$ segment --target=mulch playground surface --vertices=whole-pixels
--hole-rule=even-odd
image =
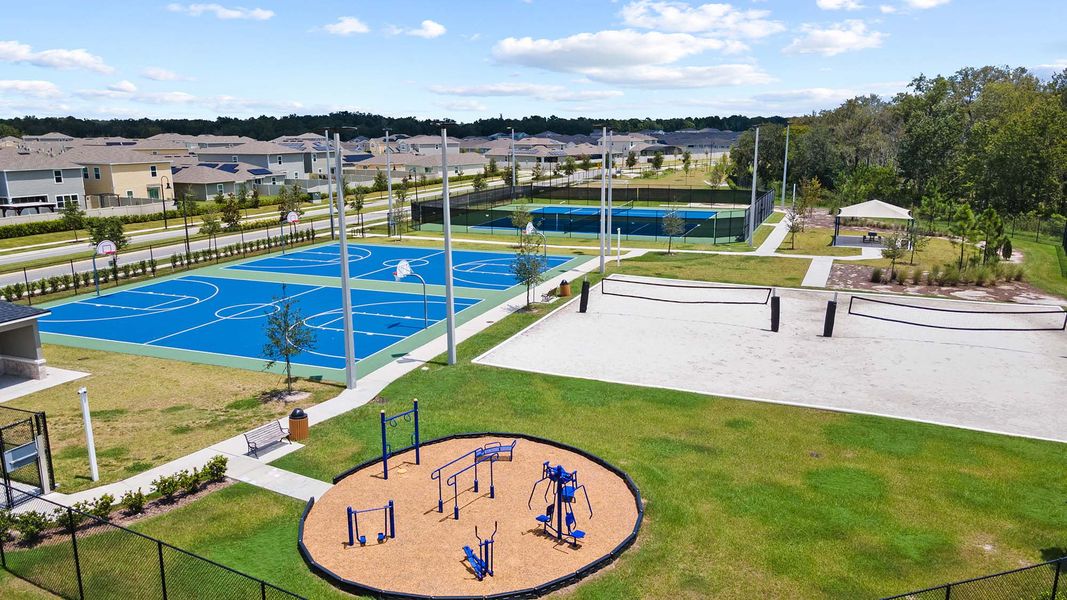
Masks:
[[[380,461],[364,468],[343,479],[316,501],[304,522],[303,541],[312,560],[339,578],[364,586],[401,594],[447,596],[482,596],[534,588],[571,574],[611,553],[634,531],[639,517],[634,495],[621,476],[585,456],[556,446],[520,438],[511,461],[501,460],[494,464],[496,498],[490,499],[488,464],[479,465],[479,493],[473,493],[473,471],[462,474],[459,481],[459,521],[453,519],[452,490],[444,484],[444,513],[438,513],[438,482],[430,479],[431,471],[489,441],[510,444],[511,438],[487,437],[452,439],[421,447],[421,465],[414,465],[414,450],[389,458],[389,480],[383,479]],[[592,519],[580,493],[573,506],[578,528],[587,533],[577,548],[544,535],[535,517],[544,512],[553,495],[544,500],[544,489],[554,484],[546,480],[539,485],[529,509],[527,505],[533,484],[541,478],[544,461],[578,472],[578,482],[587,488],[593,510]],[[366,546],[347,546],[346,507],[361,509],[385,505],[390,500],[394,500],[396,537],[376,544],[377,533],[383,531],[382,512],[360,515],[360,533],[368,538]],[[478,581],[464,558],[463,546],[468,545],[477,553],[476,525],[483,539],[492,533],[495,521],[500,525],[495,538],[495,576]],[[470,457],[445,470],[442,479],[472,462]]]

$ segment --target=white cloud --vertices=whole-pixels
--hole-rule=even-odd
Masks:
[[[149,67],[142,70],[141,75],[148,79],[159,81],[175,81],[190,80],[193,78],[186,77],[167,69],[156,67]]]
[[[127,80],[123,80],[108,86],[108,89],[114,91],[124,93],[133,93],[137,91],[136,85],[131,82]]]
[[[671,66],[643,65],[614,69],[588,69],[583,72],[591,80],[611,84],[658,89],[663,88],[692,88],[766,84],[776,80],[755,65],[740,63],[708,66]]]
[[[739,10],[727,3],[711,3],[693,6],[684,2],[651,0],[638,0],[623,7],[621,13],[624,23],[628,26],[667,32],[688,33],[714,32],[726,37],[760,38],[783,31],[786,27],[781,22],[767,19],[771,12],[764,10]]]
[[[639,65],[668,64],[708,50],[731,52],[739,51],[745,48],[743,44],[681,33],[639,32],[632,30],[607,30],[594,33],[581,33],[558,39],[506,38],[495,45],[492,54],[499,61],[559,71],[583,72],[587,69],[609,68]]]
[[[40,80],[0,80],[0,96],[15,95],[28,96],[38,98],[44,98],[57,97],[62,95],[60,89],[52,82]]]
[[[441,106],[449,111],[464,112],[483,112],[488,110],[488,106],[476,100],[471,100],[459,100],[442,104]]]
[[[338,18],[337,22],[325,25],[324,30],[333,35],[346,36],[359,33],[368,33],[369,27],[358,18],[349,16],[343,16]]]
[[[802,37],[794,38],[790,44],[784,48],[784,52],[796,54],[820,54],[828,57],[851,51],[880,47],[886,37],[886,34],[868,29],[865,23],[860,20],[847,20],[840,23],[833,24],[825,28],[821,28],[815,25],[807,24],[801,26]]]
[[[448,86],[436,85],[429,88],[434,93],[445,95],[480,97],[501,97],[506,96],[531,97],[539,100],[569,102],[611,98],[621,96],[623,92],[615,90],[572,90],[560,85],[555,85],[524,83],[494,83],[466,86]]]
[[[21,43],[17,41],[0,41],[0,62],[31,64],[37,66],[67,70],[82,69],[105,73],[110,73],[115,70],[106,64],[101,57],[94,55],[83,49],[51,49],[35,52],[30,45]]]
[[[276,15],[273,11],[261,8],[227,7],[214,3],[204,4],[198,3],[185,5],[177,3],[171,3],[166,6],[169,11],[181,13],[196,17],[209,13],[213,14],[216,18],[226,20],[240,19],[245,20],[267,20]]]
[[[897,12],[897,7],[890,5],[879,5],[879,9],[882,14],[893,14]]]
[[[132,99],[136,101],[153,104],[191,104],[198,100],[196,96],[185,92],[175,91],[169,92],[154,92],[139,94]]]
[[[1030,69],[1033,73],[1040,77],[1048,78],[1054,75],[1062,72],[1067,69],[1067,58],[1062,58],[1049,63],[1036,65]]]
[[[439,37],[445,34],[447,29],[441,24],[431,20],[423,20],[419,28],[407,29],[392,26],[386,31],[391,35],[406,35],[424,38],[425,39],[431,39]]]
[[[951,0],[905,0],[905,2],[909,7],[917,9],[930,9],[941,5],[948,4]]]
[[[816,0],[816,4],[820,9],[827,10],[858,10],[864,7],[862,4],[856,0]]]

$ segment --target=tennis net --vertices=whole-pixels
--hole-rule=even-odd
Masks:
[[[1055,306],[1020,305],[1000,305],[991,303],[984,309],[973,303],[966,308],[954,308],[950,303],[934,301],[925,304],[909,303],[854,295],[849,302],[848,314],[855,316],[915,326],[939,329],[967,331],[1061,331],[1067,329],[1067,312]]]
[[[604,295],[618,296],[657,301],[688,304],[724,304],[747,305],[766,305],[772,295],[772,287],[734,286],[692,281],[638,279],[612,275],[601,281],[601,290]]]

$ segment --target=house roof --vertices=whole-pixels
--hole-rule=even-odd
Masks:
[[[417,135],[406,139],[405,141],[410,145],[440,144],[441,137],[437,135]],[[461,140],[457,138],[448,137],[447,142],[449,145],[454,144],[459,144]]]
[[[292,141],[300,142],[301,141],[323,141],[327,138],[321,134],[310,132],[308,132],[294,136],[280,136],[270,141],[277,143]]]
[[[215,184],[220,183],[243,182],[259,177],[267,177],[274,174],[270,171],[257,166],[245,163],[220,163],[202,162],[195,165],[172,167],[175,184]]]
[[[81,169],[81,166],[69,160],[63,155],[53,156],[43,152],[20,152],[13,148],[0,150],[0,171],[25,171],[67,169]]]
[[[272,142],[258,141],[252,141],[224,148],[212,149],[202,149],[200,155],[267,155],[290,154],[302,154],[303,150],[290,147]]]
[[[0,301],[0,323],[7,323],[28,318],[35,318],[51,313],[51,310],[42,309],[24,305],[17,304],[5,301]]]
[[[74,139],[72,136],[57,132],[50,132],[45,134],[34,136],[30,136],[28,135],[23,137],[24,140],[41,141],[70,141]]]
[[[160,156],[147,154],[133,150],[125,146],[79,146],[65,151],[60,156],[70,161],[81,165],[92,164],[150,164],[171,163],[170,159]]]
[[[870,200],[870,201],[859,203],[841,208],[837,217],[850,217],[883,219],[897,219],[912,220],[909,210],[878,200]]]

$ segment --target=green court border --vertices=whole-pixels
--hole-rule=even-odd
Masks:
[[[267,369],[265,360],[227,354],[152,346],[136,343],[105,340],[41,331],[40,335],[43,342],[73,347],[259,371],[284,374],[284,364]],[[297,284],[340,289],[340,277],[334,277],[238,270],[225,268],[284,254],[280,250],[224,263],[181,271],[142,281],[101,289],[109,293],[138,288],[190,275],[213,277],[225,279]],[[356,371],[358,377],[363,377],[405,355],[445,333],[446,323],[442,321],[401,340],[357,362]],[[456,296],[482,300],[477,304],[456,314],[456,327],[480,317],[518,294],[524,287],[517,285],[505,290],[488,290],[455,286]],[[414,283],[351,279],[349,288],[391,292],[422,293],[422,284]],[[345,370],[293,363],[292,370],[294,377],[320,377],[324,380],[341,383],[345,382]],[[563,273],[595,257],[577,256],[546,272],[546,279]],[[39,306],[47,308],[68,304],[90,297],[91,293],[48,302]],[[427,294],[443,296],[445,292],[443,285],[427,285]],[[335,244],[338,240],[327,240],[320,243],[300,247],[294,250],[299,251]],[[363,239],[348,244],[371,245],[385,245]],[[479,252],[492,252],[487,250],[475,250]]]

